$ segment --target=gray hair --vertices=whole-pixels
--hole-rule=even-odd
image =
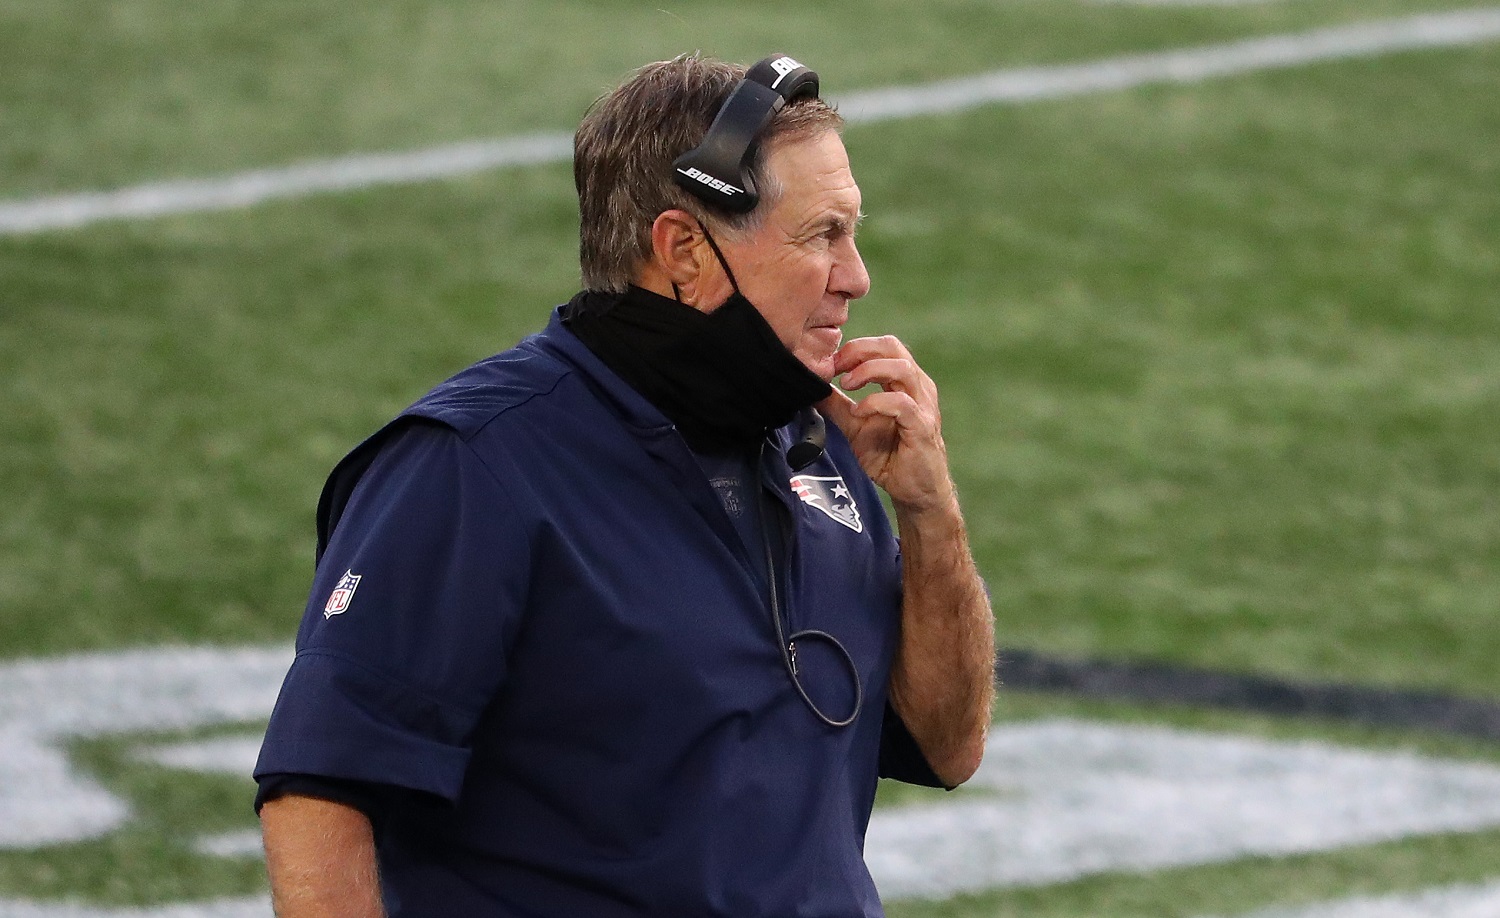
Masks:
[[[574,137],[574,175],[580,210],[580,264],[584,289],[623,292],[651,254],[651,228],[657,216],[674,208],[689,212],[712,232],[732,238],[757,230],[784,190],[764,169],[769,150],[776,144],[808,139],[842,128],[842,118],[827,104],[815,99],[801,100],[781,109],[760,135],[750,170],[762,200],[749,214],[731,215],[713,212],[674,183],[672,165],[677,157],[699,145],[720,108],[746,71],[744,67],[691,54],[643,66],[615,90],[597,100],[585,115]]]

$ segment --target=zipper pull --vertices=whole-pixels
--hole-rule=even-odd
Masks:
[[[797,663],[797,654],[795,642],[788,641],[789,660],[793,676],[798,674]]]

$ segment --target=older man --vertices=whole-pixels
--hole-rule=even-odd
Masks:
[[[882,907],[861,855],[878,776],[954,787],[978,767],[989,717],[993,653],[991,612],[969,551],[943,444],[935,385],[894,337],[841,340],[850,305],[871,283],[854,243],[861,202],[832,109],[817,99],[817,76],[788,57],[769,58],[751,70],[686,56],[646,67],[590,109],[575,138],[584,292],[559,309],[546,330],[448,380],[343,460],[330,478],[319,507],[319,562],[297,649],[256,768],[269,871],[279,916],[879,916]],[[888,493],[900,534],[893,533],[874,485]]]

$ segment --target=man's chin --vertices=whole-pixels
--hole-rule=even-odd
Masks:
[[[836,375],[835,370],[835,358],[833,353],[817,357],[810,357],[798,355],[804,366],[811,372],[826,382],[832,383]]]
[[[825,381],[831,383],[835,376],[835,359],[842,341],[842,335],[837,328],[822,329],[821,340],[816,341],[814,346],[797,349],[794,353],[806,368]]]

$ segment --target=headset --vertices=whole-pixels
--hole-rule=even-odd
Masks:
[[[754,209],[760,198],[749,168],[756,148],[757,136],[775,114],[792,101],[807,98],[818,98],[819,84],[818,75],[789,56],[778,54],[766,58],[752,66],[721,107],[699,146],[677,158],[673,163],[674,179],[679,186],[711,207],[733,214],[744,214]]]
[[[819,75],[787,55],[777,53],[752,66],[721,107],[700,145],[673,161],[674,180],[682,188],[712,208],[730,214],[746,214],[760,202],[750,167],[756,148],[757,137],[776,113],[793,101],[819,97]],[[804,630],[786,635],[776,591],[773,554],[763,519],[767,571],[771,584],[771,615],[785,668],[796,690],[813,714],[829,727],[848,727],[862,709],[863,692],[859,671],[847,649],[835,637],[819,630]],[[797,670],[796,641],[825,641],[839,654],[852,677],[854,695],[852,708],[844,717],[834,717],[822,710],[805,689]],[[809,466],[825,453],[827,434],[825,418],[811,406],[799,413],[797,438],[784,455],[793,472]]]
[[[673,161],[674,179],[680,187],[714,209],[734,214],[749,213],[758,203],[759,197],[750,168],[756,148],[757,137],[777,112],[793,101],[819,97],[819,75],[787,55],[777,53],[754,64],[724,102],[699,146]],[[826,423],[817,410],[809,408],[800,413],[798,439],[785,454],[792,471],[800,471],[822,456],[826,445]]]

